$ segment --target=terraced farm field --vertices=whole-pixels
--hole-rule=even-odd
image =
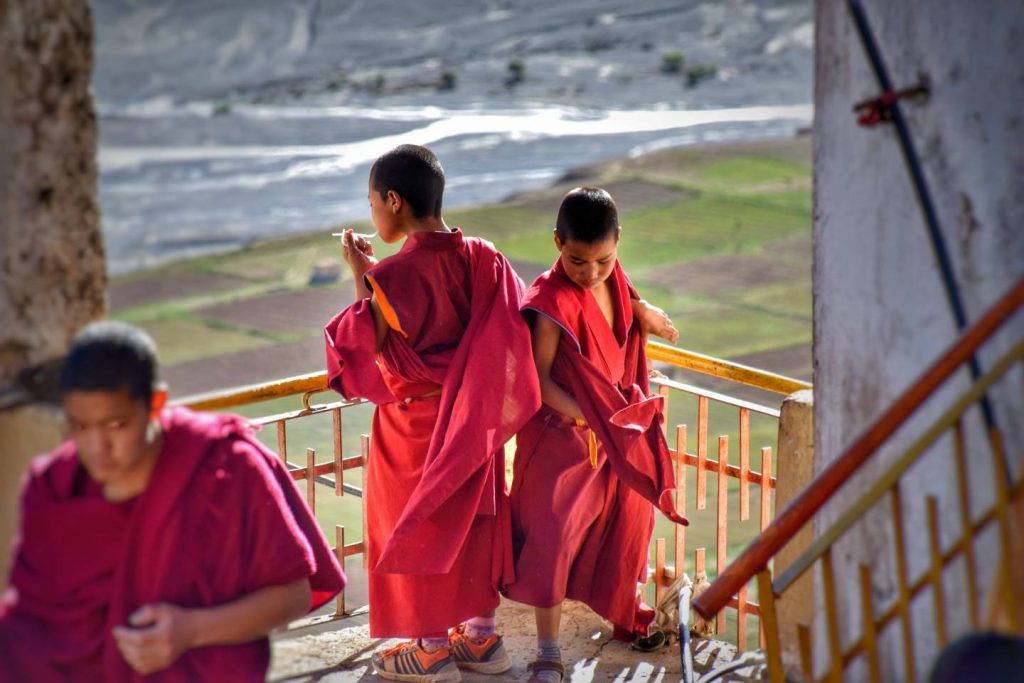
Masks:
[[[681,332],[680,346],[732,359],[757,358],[765,368],[807,378],[810,374],[811,305],[810,264],[811,187],[809,138],[799,138],[668,151],[576,170],[550,189],[518,195],[502,203],[445,213],[448,224],[492,240],[514,263],[527,283],[555,260],[551,231],[559,200],[566,190],[583,183],[607,187],[619,204],[623,234],[619,257],[643,296],[670,312]],[[303,366],[312,371],[321,368],[322,358],[314,352],[321,327],[330,314],[351,302],[350,276],[344,272],[336,283],[311,287],[312,269],[339,260],[337,242],[329,237],[330,225],[318,232],[254,245],[242,251],[176,263],[116,280],[111,294],[114,316],[140,324],[155,336],[176,396],[279,377]],[[298,347],[307,358],[293,358],[286,351]],[[253,362],[262,350],[267,362]],[[378,253],[396,248],[377,244]],[[350,226],[367,230],[367,223]]]

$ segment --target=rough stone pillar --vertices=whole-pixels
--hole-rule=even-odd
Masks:
[[[10,493],[22,476],[29,457],[60,438],[54,411],[36,407],[10,408],[26,395],[17,384],[20,373],[63,354],[72,335],[86,323],[105,315],[106,270],[96,194],[96,123],[89,88],[92,65],[92,20],[87,0],[0,0],[0,250],[0,412],[0,494],[0,581],[6,581],[9,539],[15,524],[15,496]]]
[[[789,396],[783,401],[779,423],[776,500],[776,510],[780,511],[809,485],[813,477],[813,391],[804,389]],[[796,628],[799,623],[811,624],[813,616],[813,579],[809,572],[787,590],[777,604],[781,642],[786,662],[799,663],[799,652]],[[776,556],[773,574],[777,578],[813,541],[813,527],[807,524]]]

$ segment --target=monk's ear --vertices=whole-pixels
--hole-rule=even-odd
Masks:
[[[554,243],[557,249],[560,251],[562,250],[563,244],[560,238],[557,233],[557,230],[553,230],[553,235]]]
[[[168,396],[168,391],[166,386],[161,384],[154,388],[150,404],[150,418],[154,419],[158,417],[167,404]]]
[[[621,236],[622,228],[620,224],[616,229],[615,238],[616,243],[618,243]]]
[[[401,210],[404,203],[402,196],[390,189],[387,194],[387,204],[389,209],[392,213],[397,215]]]

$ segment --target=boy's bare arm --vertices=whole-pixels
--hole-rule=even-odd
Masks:
[[[679,334],[671,320],[663,310],[642,299],[631,300],[634,317],[639,321],[642,332],[646,335],[653,334],[673,344],[677,344]]]
[[[543,403],[556,410],[572,418],[582,420],[584,417],[578,403],[556,383],[550,378],[550,372],[559,344],[561,333],[561,328],[545,315],[537,314],[534,322],[532,340],[534,358],[540,384]]]
[[[309,580],[305,578],[288,584],[258,589],[230,603],[209,608],[186,608],[164,603],[145,605],[130,616],[130,627],[121,626],[114,629],[113,634],[122,655],[130,666],[139,673],[145,675],[162,670],[170,666],[188,650],[200,647],[244,643],[266,637],[271,630],[304,615],[309,609],[311,597]]]

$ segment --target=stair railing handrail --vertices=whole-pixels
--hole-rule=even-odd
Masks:
[[[1024,304],[1024,278],[1022,278],[975,323],[962,333],[954,344],[929,367],[877,418],[873,421],[849,447],[799,494],[775,519],[711,584],[693,603],[693,608],[706,619],[714,617],[742,587],[763,569],[775,554],[799,532],[834,494],[878,449],[954,372],[971,359],[977,349],[997,331],[1003,323]]]

